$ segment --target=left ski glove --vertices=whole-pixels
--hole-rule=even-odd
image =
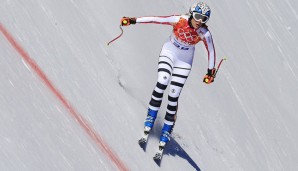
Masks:
[[[121,25],[124,26],[129,26],[131,24],[136,24],[136,18],[123,17],[121,20]]]
[[[211,84],[213,81],[214,83],[214,81],[216,70],[215,68],[211,69],[208,68],[207,73],[204,77],[203,80],[203,82],[207,84]]]

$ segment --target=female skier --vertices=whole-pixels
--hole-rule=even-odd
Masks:
[[[160,139],[160,143],[165,145],[170,140],[170,136],[177,117],[176,115],[178,107],[178,99],[182,89],[191,70],[195,49],[195,45],[202,40],[208,53],[208,66],[207,73],[203,79],[204,83],[209,84],[214,81],[215,67],[216,58],[214,45],[211,34],[206,24],[210,17],[211,11],[209,7],[206,3],[201,2],[192,5],[187,15],[156,17],[141,17],[135,18],[123,17],[120,23],[124,26],[129,26],[130,24],[143,23],[149,23],[170,25],[174,28],[169,38],[164,44],[159,56],[158,71],[158,78],[156,86],[154,89],[149,103],[147,116],[144,125],[144,133],[148,135],[153,126],[162,102],[163,93],[170,82],[170,91],[168,97],[168,104]]]

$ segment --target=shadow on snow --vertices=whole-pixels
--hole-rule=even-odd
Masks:
[[[187,153],[179,144],[174,138],[171,138],[171,141],[168,143],[166,149],[165,147],[164,155],[169,155],[176,156],[176,155],[188,161],[189,164],[198,171],[202,171],[201,170],[197,164],[195,162]]]
[[[178,156],[184,159],[197,171],[201,171],[201,170],[194,160],[190,157],[187,153],[179,144],[175,139],[175,135],[173,135],[170,141],[167,145],[164,151],[164,155]],[[162,129],[162,125],[160,124],[156,124],[156,127],[153,133],[154,136],[159,139],[160,133],[156,133],[160,131],[156,131]]]

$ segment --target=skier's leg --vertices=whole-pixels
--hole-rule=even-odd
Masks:
[[[145,128],[147,127],[149,130],[153,127],[155,119],[156,119],[157,115],[157,113],[161,105],[164,92],[169,82],[173,68],[173,63],[172,59],[166,56],[161,56],[159,57],[158,72],[158,79],[155,87],[152,94],[151,99],[149,103],[147,117],[145,121]]]
[[[167,111],[165,116],[164,125],[162,129],[161,138],[160,136],[160,141],[167,142],[170,140],[170,136],[172,132],[177,116],[178,104],[178,100],[182,89],[186,81],[191,69],[191,65],[186,63],[181,63],[181,64],[173,68],[172,81],[171,79],[168,101]]]

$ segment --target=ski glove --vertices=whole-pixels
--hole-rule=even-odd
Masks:
[[[121,25],[124,26],[129,26],[131,24],[136,24],[136,18],[123,17],[121,20]]]
[[[216,69],[215,68],[211,69],[208,68],[207,73],[204,77],[203,80],[203,82],[207,84],[212,84],[210,83],[214,82],[215,75]]]

